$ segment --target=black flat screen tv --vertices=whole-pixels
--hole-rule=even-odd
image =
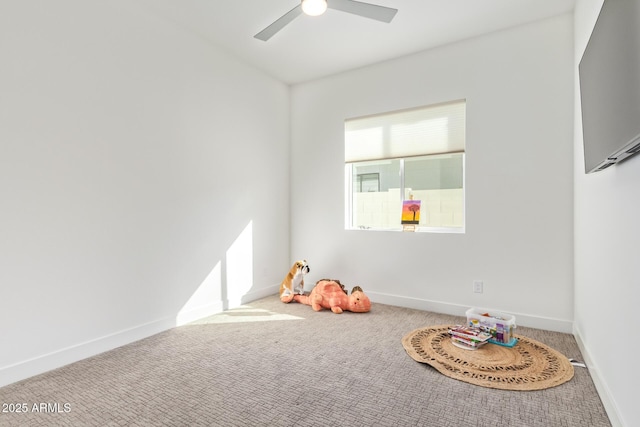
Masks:
[[[605,0],[579,65],[579,72],[585,166],[585,173],[601,171],[640,152],[640,0]]]

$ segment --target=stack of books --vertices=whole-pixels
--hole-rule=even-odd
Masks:
[[[449,330],[449,334],[451,335],[452,343],[458,347],[470,350],[476,350],[487,343],[492,337],[490,334],[483,331],[477,327],[466,326],[460,325],[456,325]]]

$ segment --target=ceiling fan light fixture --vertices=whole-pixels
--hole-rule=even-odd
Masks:
[[[327,7],[327,0],[302,0],[301,3],[302,10],[306,15],[313,16],[317,16],[321,15],[326,11]]]
[[[399,10],[355,0],[301,0],[300,4],[294,7],[253,37],[259,40],[266,41],[303,13],[307,15],[314,16],[322,15],[328,7],[329,1],[332,9],[368,18],[387,23],[390,23],[393,18]]]

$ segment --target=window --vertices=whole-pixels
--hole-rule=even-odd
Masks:
[[[419,200],[421,205],[418,231],[464,232],[465,100],[347,120],[345,126],[346,229],[370,229],[401,230],[401,218],[402,202],[409,199]]]
[[[357,175],[357,181],[358,186],[357,192],[379,192],[379,173],[363,173]]]

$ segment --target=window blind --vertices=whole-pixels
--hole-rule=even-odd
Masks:
[[[351,162],[459,152],[465,152],[466,101],[461,100],[423,107],[345,120],[345,162]]]

